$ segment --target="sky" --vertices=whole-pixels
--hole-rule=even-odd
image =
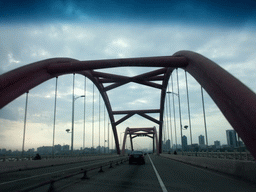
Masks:
[[[142,57],[157,56],[169,56],[180,50],[188,50],[202,54],[218,64],[255,92],[256,88],[255,80],[256,76],[256,1],[252,0],[238,1],[183,1],[119,1],[113,0],[97,1],[43,1],[39,3],[35,1],[5,1],[0,1],[0,75],[18,67],[49,58],[64,57],[82,60],[91,60]],[[53,117],[56,79],[52,79],[29,91],[25,144],[25,150],[42,146],[51,146],[53,138]],[[22,145],[26,96],[24,94],[0,110],[0,148],[16,150],[21,150]],[[160,96],[160,91],[133,83],[130,83],[108,92],[113,110],[152,109],[159,108]],[[108,120],[106,112],[104,117],[104,105],[96,89],[93,103],[93,85],[87,78],[86,83],[86,121],[85,147],[92,147],[92,112],[94,103],[94,146],[109,144],[103,140],[108,140]],[[70,134],[64,130],[71,128],[72,91],[73,75],[65,75],[58,78],[58,84],[55,144],[70,144]],[[232,128],[206,92],[204,91],[207,128],[209,144],[212,145],[215,140],[220,140],[222,145],[227,143],[225,130]],[[188,74],[188,83],[190,99],[193,143],[198,143],[198,135],[205,135],[202,108],[200,85]],[[78,98],[75,103],[75,137],[74,148],[78,149],[83,146],[83,129],[84,117],[83,112],[84,98]],[[181,103],[182,125],[188,125],[188,118],[184,70],[178,69]],[[123,138],[125,127],[152,127],[157,125],[138,116],[134,116],[116,127],[119,135]],[[128,76],[132,76],[154,70],[156,68],[133,68],[119,68],[100,70],[106,72]],[[80,75],[75,75],[75,96],[84,95],[85,78]],[[151,138],[139,138],[134,140],[136,148],[148,148],[152,146]],[[173,134],[173,143],[175,143],[173,113],[172,114],[172,131],[165,126],[164,138],[169,139]],[[179,119],[177,97],[174,96],[175,102],[178,145],[180,142]],[[174,91],[177,93],[176,71],[173,75]],[[183,134],[187,136],[190,144],[189,130],[184,130]],[[110,133],[109,146],[113,146],[112,132]],[[123,116],[115,116],[116,120]],[[165,115],[165,121],[170,119]],[[158,119],[158,115],[151,115]]]

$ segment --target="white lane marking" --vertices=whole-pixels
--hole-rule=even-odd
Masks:
[[[162,180],[155,167],[149,155],[148,156],[154,170],[158,180],[163,192],[168,192]]]

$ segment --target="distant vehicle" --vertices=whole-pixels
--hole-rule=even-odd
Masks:
[[[135,162],[136,163],[141,164],[145,164],[145,160],[144,155],[142,151],[132,151],[129,157],[129,164],[131,164]]]
[[[37,155],[32,159],[35,160],[41,160],[41,156],[39,154],[35,154]]]

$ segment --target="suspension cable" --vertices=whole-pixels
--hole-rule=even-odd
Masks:
[[[177,151],[177,138],[176,123],[175,111],[175,107],[174,94],[173,94],[172,94],[173,102],[173,106],[174,120],[175,135],[175,142],[176,144],[175,147]],[[172,93],[173,93],[174,89],[173,82],[173,77],[171,74],[171,79],[172,89]]]
[[[187,96],[188,109],[189,123],[190,130],[190,134],[191,148],[192,146],[192,128],[191,125],[192,127],[191,122],[190,110],[189,95],[188,87],[187,76],[187,71],[185,71],[186,86]]]
[[[182,124],[181,111],[180,98],[179,85],[178,70],[179,69],[176,69],[177,79],[177,84],[178,94],[179,108],[180,123],[181,140],[182,153],[183,155],[183,150],[182,135]]]
[[[114,151],[114,133],[112,128],[112,148]]]
[[[75,89],[74,91],[75,87],[75,73],[73,73],[73,88],[72,103],[72,125],[71,140],[71,155],[73,155],[73,151],[74,145],[73,147],[74,141],[74,112],[75,114],[74,107],[75,97],[74,93],[75,95]]]
[[[100,124],[101,118],[100,120],[101,116],[100,111],[101,113],[100,109],[101,111],[100,104],[100,91],[99,94],[99,154],[100,152],[100,147],[101,149],[100,142]]]
[[[168,95],[169,110],[170,118],[170,124],[169,122],[170,126],[171,138],[171,149],[173,149],[173,140],[172,129],[171,116],[171,106],[170,99],[170,95]],[[169,84],[168,82],[168,86],[167,89],[169,93]]]
[[[94,93],[95,95],[94,90],[94,83],[93,85],[93,101],[92,106],[93,104],[92,111],[92,149],[94,153]]]
[[[110,147],[109,144],[110,144],[109,137],[109,124],[110,126],[109,117],[108,120],[108,154],[110,152],[109,147]]]
[[[86,78],[85,76],[84,87],[84,117],[83,132],[83,150],[85,147],[85,125],[86,111]]]
[[[205,131],[206,141],[206,145],[208,151],[208,142],[207,131],[206,120],[205,111],[204,100],[203,89],[201,85],[201,89],[202,101],[203,110],[204,120]]]
[[[25,110],[24,123],[23,139],[22,150],[21,158],[22,157],[23,159],[24,151],[25,139],[26,125],[27,117],[27,113],[28,99],[28,95],[29,91],[28,92],[27,90],[26,95]]]
[[[58,81],[58,77],[56,77],[56,81],[55,92],[55,96],[54,109],[54,113],[53,128],[53,137],[52,152],[52,158],[54,158],[54,146],[55,142],[54,144],[55,140],[55,131],[56,117],[56,111],[57,97],[57,89]]]
[[[166,142],[167,145],[167,142],[169,139],[168,146],[166,145],[167,150],[169,151],[170,147],[170,139],[169,126],[169,122],[168,124],[169,120],[168,107],[167,108],[168,104],[168,101],[166,97],[166,113],[167,119],[166,123],[167,133],[167,138],[168,138]]]
[[[106,108],[104,105],[104,155],[105,153],[105,141],[106,143],[105,136],[105,127],[106,121],[105,123],[106,119],[105,118],[106,114],[105,116]]]
[[[167,121],[166,110],[164,110],[164,118],[165,120],[163,124],[163,131],[162,129],[163,135],[163,139],[162,143],[163,147],[162,145],[162,151],[165,151],[166,145],[166,123]],[[166,102],[165,103],[166,105]]]

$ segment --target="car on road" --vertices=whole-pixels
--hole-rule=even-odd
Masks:
[[[130,155],[129,156],[129,164],[136,163],[141,164],[145,164],[145,162],[144,153],[141,151],[132,151]]]

